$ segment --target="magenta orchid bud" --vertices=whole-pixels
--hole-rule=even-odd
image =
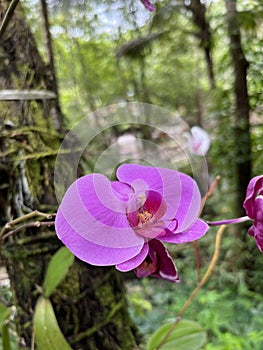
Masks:
[[[146,0],[140,0],[142,4],[143,4],[146,9],[152,12],[155,11],[155,6],[150,2],[152,1]]]

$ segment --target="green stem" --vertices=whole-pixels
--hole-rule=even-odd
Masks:
[[[223,233],[226,227],[226,225],[222,225],[217,232],[216,237],[214,254],[207,270],[205,274],[197,286],[193,291],[184,305],[178,314],[177,318],[176,319],[171,326],[166,334],[163,338],[159,345],[155,350],[157,350],[161,349],[161,347],[166,341],[181,319],[183,315],[192,302],[195,296],[197,295],[201,288],[207,281],[212,273],[218,259],[219,255],[221,239]]]

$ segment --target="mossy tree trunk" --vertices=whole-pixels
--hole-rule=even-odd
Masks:
[[[57,205],[53,185],[53,172],[56,153],[62,139],[63,120],[57,99],[27,100],[14,99],[7,101],[0,101],[1,118],[0,135],[0,200],[1,226],[15,218],[36,209],[48,212],[55,212]],[[52,301],[60,327],[74,349],[106,350],[137,349],[137,331],[129,317],[127,309],[127,302],[121,275],[111,268],[95,268],[76,259],[68,274],[52,297]],[[17,314],[16,320],[18,334],[20,338],[20,348],[30,349],[32,340],[32,318],[35,305],[48,263],[52,255],[61,245],[52,228],[41,227],[26,229],[6,239],[3,244],[1,260],[6,265],[11,283]],[[22,9],[19,4],[7,28],[0,38],[0,89],[9,89],[26,90],[31,89],[56,91],[52,69],[44,63],[39,53],[33,36],[25,20]],[[0,0],[1,19],[9,4],[7,0]]]

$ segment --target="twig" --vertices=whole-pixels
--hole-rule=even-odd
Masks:
[[[12,229],[12,227],[25,221],[32,218],[36,217],[42,217],[46,219],[50,220],[56,215],[54,214],[49,214],[41,212],[37,210],[36,210],[29,213],[15,219],[7,223],[2,229],[0,233],[0,241],[6,233]],[[24,224],[23,226],[25,226]]]
[[[182,308],[179,312],[177,317],[166,334],[163,338],[159,345],[155,350],[157,350],[161,348],[161,347],[166,341],[181,319],[183,315],[187,309],[190,305],[194,298],[198,293],[203,285],[206,283],[210,276],[214,268],[219,256],[220,247],[221,239],[223,233],[226,227],[226,225],[222,225],[217,232],[216,236],[215,247],[213,257],[205,274],[202,279],[198,284],[196,288],[195,288]]]
[[[7,10],[1,25],[0,28],[0,37],[2,36],[6,29],[10,20],[11,19],[17,5],[18,5],[19,1],[20,0],[12,0]]]
[[[202,198],[201,205],[199,213],[199,217],[202,214],[204,206],[209,197],[211,196],[215,189],[218,184],[219,181],[221,177],[218,175],[217,175],[211,185],[204,197]]]
[[[18,233],[18,232],[31,227],[37,227],[37,228],[41,226],[45,226],[49,227],[54,225],[56,223],[53,221],[44,222],[38,221],[34,221],[36,222],[32,222],[22,225],[15,229],[5,234],[2,238],[3,241],[10,236],[15,234]]]

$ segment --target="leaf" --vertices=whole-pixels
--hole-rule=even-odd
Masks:
[[[61,247],[55,254],[51,259],[49,263],[44,281],[43,288],[45,297],[49,297],[63,279],[66,275],[70,266],[73,264],[74,260],[74,255],[65,247]]]
[[[164,344],[160,346],[163,339],[169,330],[172,324],[168,323],[159,328],[151,337],[147,346],[147,350],[153,350],[158,348],[158,350],[196,350],[202,347],[206,340],[206,333],[202,327],[197,323],[193,321],[187,320],[181,320],[176,326],[166,340]]]
[[[72,349],[66,340],[60,329],[50,300],[44,297],[40,297],[37,302],[34,315],[33,324],[35,336],[35,340],[38,350],[56,350],[60,349],[67,350],[72,350]]]
[[[2,303],[0,303],[0,327],[1,327],[4,321],[9,318],[10,312],[9,308]]]
[[[9,326],[5,321],[9,318],[10,314],[10,309],[2,303],[0,303],[0,328],[2,331],[2,342],[3,350],[10,350],[10,346],[9,329],[8,331]]]
[[[9,324],[3,324],[2,327],[2,342],[3,350],[11,350],[10,340],[9,331]]]

